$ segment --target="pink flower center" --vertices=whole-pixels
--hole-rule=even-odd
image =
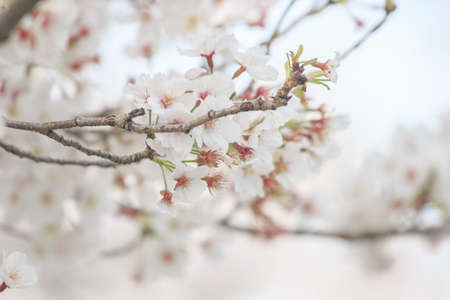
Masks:
[[[174,100],[176,98],[172,97],[166,96],[160,100],[160,102],[164,109],[167,109],[171,104]]]
[[[204,91],[200,93],[199,96],[201,99],[201,100],[205,100],[208,95],[209,95],[209,91]]]
[[[167,190],[164,190],[160,191],[160,193],[162,195],[161,202],[162,202],[167,205],[170,206],[173,204],[172,195],[172,193]]]
[[[187,177],[186,176],[182,176],[180,177],[175,179],[177,183],[176,182],[175,190],[180,187],[182,188],[186,188],[189,184],[191,180]]]
[[[216,126],[216,120],[213,120],[209,121],[204,124],[204,128],[207,129],[214,129]]]

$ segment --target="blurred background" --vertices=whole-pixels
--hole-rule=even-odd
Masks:
[[[37,288],[30,290],[9,290],[4,299],[96,299],[101,298],[112,299],[319,299],[450,299],[450,243],[447,238],[435,244],[419,236],[394,237],[377,241],[350,242],[337,239],[300,236],[282,236],[270,241],[253,238],[237,233],[232,233],[232,237],[224,242],[224,248],[216,262],[199,260],[187,273],[175,278],[165,278],[138,284],[130,280],[130,258],[101,261],[90,269],[80,265],[77,278],[72,278],[65,294],[52,294]],[[447,74],[450,69],[450,17],[450,1],[396,0],[397,9],[382,28],[374,34],[359,48],[340,64],[338,82],[330,92],[320,90],[314,91],[314,97],[323,101],[340,113],[350,115],[351,127],[336,137],[342,154],[332,162],[327,163],[319,173],[311,177],[300,189],[313,190],[324,180],[335,178],[342,172],[342,162],[357,165],[369,151],[385,151],[391,147],[394,130],[400,126],[410,128],[420,125],[434,128],[443,114],[450,111],[450,97],[447,91]],[[271,61],[274,66],[282,66],[286,51],[295,49],[300,42],[305,46],[305,57],[332,58],[334,51],[343,51],[349,47],[382,17],[383,12],[368,9],[366,3],[383,4],[382,1],[360,1],[350,5],[351,13],[364,22],[364,27],[358,28],[348,12],[340,7],[331,7],[321,14],[310,18],[273,44]],[[179,56],[173,43],[166,45],[167,49],[149,63],[121,61],[117,59],[123,49],[117,40],[125,43],[130,37],[126,35],[128,25],[118,25],[111,29],[103,46],[107,51],[102,72],[110,74],[107,81],[98,80],[112,95],[120,90],[125,77],[145,71],[154,73],[175,68],[186,69],[193,61]],[[234,32],[237,38],[247,46],[251,46],[267,37],[288,1],[281,1],[269,12],[267,30],[236,27]],[[285,25],[310,6],[311,1],[298,1],[287,17]],[[3,235],[0,244],[9,250],[23,246],[17,241]],[[55,277],[54,285],[66,284],[63,279]],[[117,10],[123,6],[117,1]]]

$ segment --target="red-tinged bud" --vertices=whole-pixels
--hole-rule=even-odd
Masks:
[[[316,62],[314,65],[314,66],[319,68],[323,71],[325,71],[329,68],[328,67],[326,62],[322,63],[320,62]]]
[[[242,73],[246,71],[246,67],[242,66],[233,74],[232,80],[233,79],[234,79],[241,75]]]
[[[167,190],[161,190],[160,193],[162,195],[161,202],[168,206],[171,206],[173,204],[172,193]]]
[[[386,0],[385,5],[385,10],[387,14],[388,12],[388,14],[392,12],[396,9],[396,5],[394,1],[390,0]]]

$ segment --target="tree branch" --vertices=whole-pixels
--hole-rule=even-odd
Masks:
[[[111,258],[127,254],[137,248],[142,244],[143,239],[144,238],[140,237],[129,242],[116,248],[100,251],[99,256],[106,258]],[[0,223],[0,231],[7,235],[18,239],[23,241],[28,242],[32,239],[32,236],[28,233],[9,225]]]
[[[149,126],[138,124],[132,121],[133,118],[144,115],[146,111],[142,108],[136,109],[124,115],[110,115],[103,117],[83,117],[79,116],[70,120],[46,122],[32,122],[12,120],[5,118],[5,126],[10,128],[41,133],[50,137],[61,143],[73,144],[62,139],[56,136],[52,130],[84,127],[108,126],[126,130],[137,133],[150,135],[154,133],[165,132],[187,132],[212,120],[248,111],[258,111],[273,110],[286,105],[289,99],[289,93],[295,86],[305,83],[306,79],[300,70],[291,73],[291,78],[283,84],[283,85],[272,98],[272,100],[264,100],[260,98],[243,102],[221,110],[211,110],[206,114],[186,124],[165,124]],[[87,154],[90,155],[96,155],[110,160],[98,151],[97,154]],[[70,145],[86,153],[86,149],[82,150],[80,146]]]
[[[334,1],[329,0],[322,5],[323,6],[317,7],[313,7],[307,12],[296,19],[288,26],[283,30],[277,33],[275,37],[279,37],[286,34],[294,28],[300,23],[307,17],[315,15],[321,13],[323,10],[332,5],[336,3]]]
[[[387,238],[410,235],[418,235],[433,236],[450,234],[450,224],[446,224],[442,226],[423,229],[415,227],[413,227],[405,231],[395,230],[365,232],[355,233],[356,234],[341,232],[331,232],[302,229],[281,231],[280,234],[299,236],[313,236],[318,237],[339,239],[347,241],[352,241],[371,240]],[[235,231],[255,235],[266,235],[265,231],[260,229],[241,226],[231,224],[228,220],[224,220],[219,224],[224,228]]]
[[[152,159],[155,152],[147,146],[143,151],[127,155],[115,155],[111,153],[105,151],[93,149],[84,146],[80,143],[76,141],[68,139],[61,135],[53,131],[49,131],[47,132],[40,132],[44,135],[52,139],[65,146],[74,148],[84,153],[89,156],[95,156],[103,158],[111,161],[117,164],[131,164],[142,160],[147,158]]]
[[[0,148],[2,148],[9,153],[19,157],[29,159],[35,162],[40,163],[40,162],[60,165],[64,165],[83,166],[83,167],[90,166],[95,166],[104,168],[115,167],[118,165],[112,162],[104,161],[74,160],[70,160],[54,158],[39,156],[27,151],[20,149],[19,148],[4,142],[0,140]]]
[[[0,16],[0,42],[5,41],[9,36],[12,31],[22,18],[25,15],[32,10],[35,5],[40,1],[38,0],[16,0],[12,2],[10,7],[3,12]]]

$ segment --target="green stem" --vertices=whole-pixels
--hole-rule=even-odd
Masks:
[[[199,161],[195,160],[183,160],[182,163],[196,163]]]
[[[159,164],[161,170],[164,183],[165,189],[166,190],[168,191],[168,186],[165,174],[164,169],[162,165],[163,164]]]

